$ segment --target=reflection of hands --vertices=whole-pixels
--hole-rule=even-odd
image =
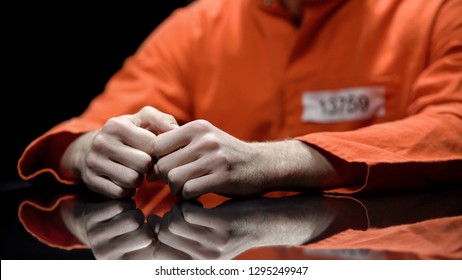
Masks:
[[[187,202],[175,207],[161,219],[152,215],[148,217],[148,224],[158,232],[158,240],[154,254],[154,258],[160,258],[201,259],[230,259],[251,248],[267,246],[293,246],[305,244],[325,234],[331,234],[336,230],[338,215],[338,207],[348,207],[353,216],[359,213],[357,206],[351,205],[351,201],[340,202],[339,199],[330,199],[315,197],[291,197],[287,198],[229,201],[213,209],[206,209]],[[351,225],[346,220],[341,223],[342,230]],[[363,215],[362,211],[359,215]]]
[[[153,162],[151,155],[156,137],[155,133],[167,131],[178,126],[175,119],[170,115],[161,112],[151,107],[146,107],[135,114],[116,117],[109,120],[100,130],[84,134],[71,143],[61,159],[62,173],[69,177],[81,178],[84,183],[92,190],[112,198],[126,197],[133,194],[134,189],[142,183],[145,174],[152,168]]]
[[[78,238],[92,249],[93,253],[97,259],[147,259],[152,258],[153,250],[152,242],[154,235],[152,231],[144,222],[144,216],[142,212],[136,208],[134,201],[123,201],[114,200],[110,201],[95,203],[83,203],[79,201],[69,201],[64,203],[61,207],[61,211],[63,219],[69,230]]]
[[[174,256],[183,259],[229,259],[243,251],[249,246],[255,245],[254,236],[241,232],[234,232],[232,228],[232,221],[226,217],[215,217],[206,209],[188,204],[184,204],[181,206],[176,206],[161,219],[151,216],[148,217],[148,224],[159,229],[158,237],[158,241],[154,255],[155,258],[162,258]],[[158,219],[159,225],[155,224]]]

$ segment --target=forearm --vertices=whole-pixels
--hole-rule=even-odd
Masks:
[[[332,188],[345,185],[359,185],[364,182],[366,174],[366,166],[360,163],[349,163],[341,159],[298,140],[287,140],[285,141],[258,143],[252,143],[257,153],[257,166],[263,167],[258,171],[264,173],[259,177],[263,178],[263,184],[268,186],[269,190],[302,190],[318,188]]]

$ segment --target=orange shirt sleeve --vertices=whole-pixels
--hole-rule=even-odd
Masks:
[[[362,186],[349,186],[332,190],[341,193],[353,193],[365,189],[416,187],[447,184],[452,185],[462,182],[462,112],[462,18],[459,13],[462,1],[451,1],[443,5],[435,21],[428,54],[429,60],[428,66],[420,75],[415,82],[409,94],[413,101],[407,109],[408,117],[401,120],[374,125],[353,131],[343,132],[324,132],[309,134],[296,138],[318,147],[349,162],[361,162],[367,165],[367,175]]]

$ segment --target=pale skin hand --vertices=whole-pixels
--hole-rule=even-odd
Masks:
[[[71,143],[65,152],[61,160],[61,174],[70,179],[81,179],[91,190],[112,198],[120,198],[133,194],[135,188],[142,183],[144,176],[153,165],[153,160],[151,156],[156,136],[155,133],[167,131],[178,126],[176,120],[170,115],[161,112],[151,107],[145,107],[135,114],[116,117],[109,120],[100,130],[84,134]]]
[[[154,147],[154,154],[159,159],[148,178],[153,179],[162,178],[170,187],[173,193],[180,195],[186,199],[190,199],[211,192],[229,196],[244,196],[259,194],[273,190],[301,190],[339,185],[350,181],[350,176],[355,177],[355,173],[343,172],[348,164],[338,159],[329,158],[306,144],[296,140],[259,143],[250,143],[242,141],[226,133],[204,120],[198,120],[186,124],[181,127],[165,132],[157,137]]]

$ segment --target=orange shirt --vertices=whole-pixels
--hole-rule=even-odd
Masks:
[[[219,128],[240,139],[251,141],[296,138],[318,147],[347,161],[364,163],[369,170],[363,186],[346,186],[333,191],[348,193],[372,189],[453,184],[462,183],[462,63],[462,0],[358,1],[330,0],[304,5],[303,19],[298,23],[277,1],[249,0],[202,0],[178,10],[150,35],[135,54],[126,61],[122,68],[109,82],[103,93],[94,99],[82,115],[56,126],[29,145],[18,163],[19,174],[26,180],[44,172],[52,172],[61,183],[75,183],[61,179],[56,167],[66,146],[76,135],[99,128],[111,117],[137,112],[142,106],[149,105],[173,115],[181,124],[197,119],[206,119]]]

